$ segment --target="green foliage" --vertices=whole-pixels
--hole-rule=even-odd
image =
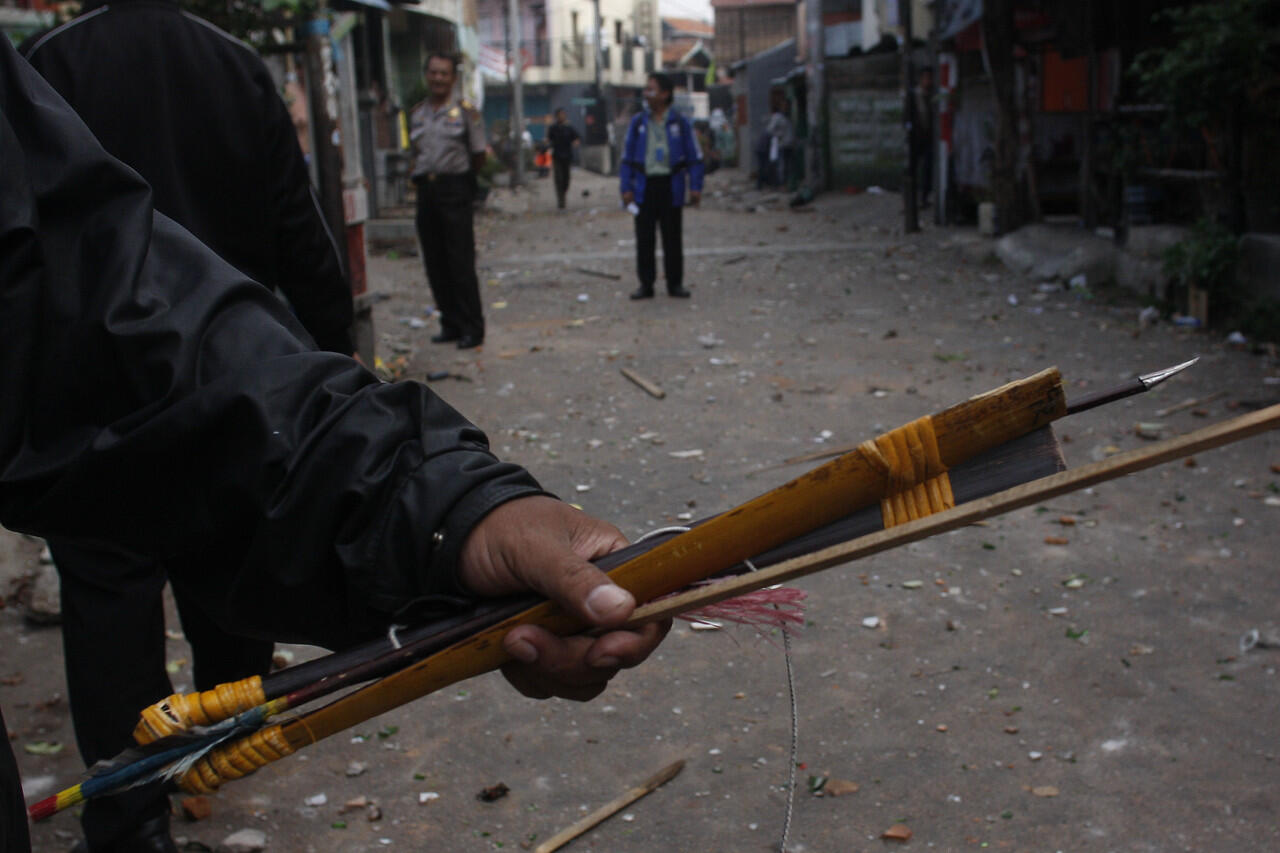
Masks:
[[[273,42],[272,30],[289,27],[298,21],[313,17],[320,5],[319,0],[182,0],[181,5],[188,11],[213,23],[220,28],[261,49]]]
[[[1235,282],[1235,273],[1239,252],[1239,239],[1223,225],[1201,218],[1188,236],[1164,251],[1164,271],[1174,287],[1183,288],[1193,286],[1219,294],[1229,293]]]
[[[1233,326],[1241,331],[1247,338],[1257,341],[1280,342],[1280,300],[1267,297],[1248,299],[1234,313]]]
[[[1168,23],[1174,40],[1169,46],[1150,49],[1137,56],[1130,70],[1143,97],[1166,106],[1175,125],[1192,129],[1221,126],[1234,110],[1249,103],[1251,94],[1275,75],[1279,66],[1273,35],[1277,4],[1272,0],[1217,0],[1196,5],[1174,8],[1159,13],[1156,21]]]

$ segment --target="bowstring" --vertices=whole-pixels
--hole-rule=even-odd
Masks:
[[[789,698],[791,727],[790,764],[783,824],[778,853],[786,853],[793,816],[798,762],[798,706],[793,667],[789,626],[783,621],[780,626],[782,632],[785,668],[786,672]],[[664,534],[688,532],[689,527],[673,525],[649,531],[638,538],[637,542]],[[757,567],[747,558],[743,562],[751,572],[758,571]],[[776,602],[773,607],[781,613],[781,608]]]

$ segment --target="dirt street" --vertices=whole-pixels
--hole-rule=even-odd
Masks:
[[[556,212],[548,179],[517,195],[500,190],[478,222],[480,276],[489,329],[483,349],[464,352],[427,342],[437,329],[416,251],[385,247],[370,257],[380,359],[411,379],[432,375],[431,387],[487,431],[497,454],[528,466],[548,489],[619,525],[628,536],[725,510],[817,464],[780,466],[784,459],[853,443],[1052,364],[1060,367],[1073,397],[1200,354],[1200,364],[1150,393],[1063,420],[1056,429],[1071,467],[1149,443],[1145,435],[1176,435],[1280,399],[1280,366],[1272,355],[1162,323],[1139,329],[1137,302],[1102,289],[1052,289],[1008,274],[971,230],[932,228],[904,237],[898,196],[828,194],[800,212],[752,190],[734,173],[711,175],[704,207],[685,213],[688,300],[628,301],[635,284],[631,217],[617,208],[613,181],[575,171],[569,211]],[[1280,572],[1280,434],[1271,433],[807,578],[806,625],[790,642],[798,726],[796,786],[787,848],[795,853],[896,849],[1048,851],[1280,850]],[[589,704],[524,700],[493,674],[433,695],[222,789],[207,820],[174,823],[190,850],[211,849],[236,829],[262,830],[269,851],[527,850],[678,758],[688,762],[676,779],[568,845],[570,851],[777,851],[786,819],[792,724],[783,639],[738,628],[698,632],[679,622],[656,656]],[[0,697],[31,798],[74,782],[79,768],[62,688],[57,628],[29,625],[9,583],[0,615]],[[36,851],[64,851],[78,834],[69,813],[34,827]],[[0,580],[34,571],[40,544],[9,535]],[[175,682],[190,681],[185,644],[170,641]],[[625,367],[662,388],[659,400],[621,374]],[[377,805],[379,820],[343,805],[360,796]],[[491,803],[476,795],[501,781],[510,793]],[[906,843],[880,838],[895,823],[910,828]],[[66,745],[60,752],[39,755],[41,742]]]

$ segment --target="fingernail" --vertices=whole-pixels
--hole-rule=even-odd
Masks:
[[[617,657],[611,656],[607,656],[596,660],[592,664],[593,668],[606,669],[617,669],[620,665],[620,661]]]
[[[586,602],[587,608],[595,619],[604,619],[608,617],[615,611],[628,605],[630,600],[630,594],[614,584],[607,583],[596,587],[589,595]]]
[[[522,662],[531,664],[536,662],[538,657],[538,653],[535,647],[529,642],[522,640],[515,640],[510,643],[508,647],[508,651],[513,657]]]

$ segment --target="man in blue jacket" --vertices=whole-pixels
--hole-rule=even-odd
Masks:
[[[685,298],[691,295],[683,286],[682,214],[687,183],[689,203],[696,206],[700,200],[704,173],[702,155],[690,122],[671,107],[674,89],[673,81],[663,73],[651,73],[643,93],[647,109],[633,117],[627,132],[620,169],[620,186],[623,204],[634,214],[637,250],[637,271],[640,287],[629,296],[632,300],[653,298],[656,276],[655,253],[655,226],[661,230],[664,255],[664,270],[669,297]]]

